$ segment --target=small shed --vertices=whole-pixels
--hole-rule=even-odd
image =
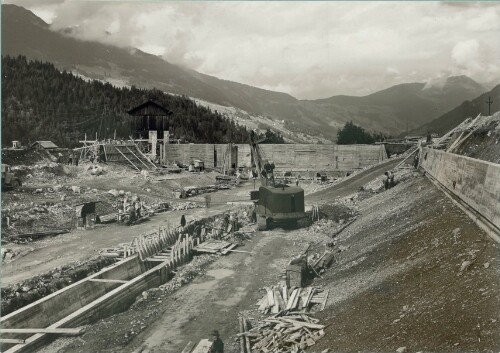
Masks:
[[[194,160],[194,167],[195,171],[200,171],[198,172],[204,171],[205,167],[204,169],[204,162],[200,160]]]
[[[47,150],[57,149],[59,147],[56,145],[51,141],[35,141],[31,146],[32,148]]]
[[[20,149],[22,146],[20,141],[15,140],[13,141],[12,142],[12,148],[15,149]]]
[[[96,221],[96,205],[98,201],[92,201],[86,202],[81,204],[75,205],[76,219],[76,225],[77,229],[93,229],[95,225]]]

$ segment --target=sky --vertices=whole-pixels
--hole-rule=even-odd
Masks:
[[[122,47],[135,47],[169,61],[209,75],[258,87],[288,93],[300,99],[318,99],[340,94],[353,95],[364,95],[398,84],[408,82],[428,82],[439,86],[447,76],[466,75],[479,82],[500,81],[500,2],[325,2],[199,1],[185,2],[38,0],[8,0],[3,3],[13,3],[27,8],[50,24],[53,31],[72,27],[72,35],[80,39],[97,41]]]

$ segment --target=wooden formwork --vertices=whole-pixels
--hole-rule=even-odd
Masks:
[[[157,232],[135,238],[135,250],[128,249],[130,256],[101,271],[3,317],[0,322],[2,328],[6,329],[40,327],[52,329],[76,327],[94,322],[99,319],[127,309],[143,291],[160,285],[168,281],[171,273],[176,267],[189,261],[194,247],[204,240],[203,231],[200,237],[196,237],[185,232],[180,229],[170,230],[160,227]],[[19,352],[34,352],[54,338],[54,335],[44,333],[28,334],[9,333],[1,335],[12,342],[25,342],[17,344],[2,344],[1,351],[10,353]]]

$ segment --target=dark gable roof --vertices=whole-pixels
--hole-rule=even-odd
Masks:
[[[173,112],[163,107],[157,103],[151,100],[148,101],[128,111],[129,116],[130,115],[134,115],[141,116],[139,115],[160,116],[169,115],[173,114]],[[150,113],[140,114],[142,113],[140,112],[150,107],[153,108],[154,113]]]

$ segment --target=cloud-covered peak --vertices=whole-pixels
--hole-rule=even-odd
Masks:
[[[342,94],[364,95],[392,85],[407,82],[428,82],[452,75],[466,75],[479,82],[487,81],[500,76],[500,69],[497,63],[500,52],[500,4],[450,3],[430,2],[172,2],[116,1],[10,0],[28,8],[51,24],[51,28],[58,31],[71,28],[70,35],[81,39],[94,40],[122,47],[135,47],[173,62],[210,75],[268,89],[284,91],[300,98],[316,98]]]

